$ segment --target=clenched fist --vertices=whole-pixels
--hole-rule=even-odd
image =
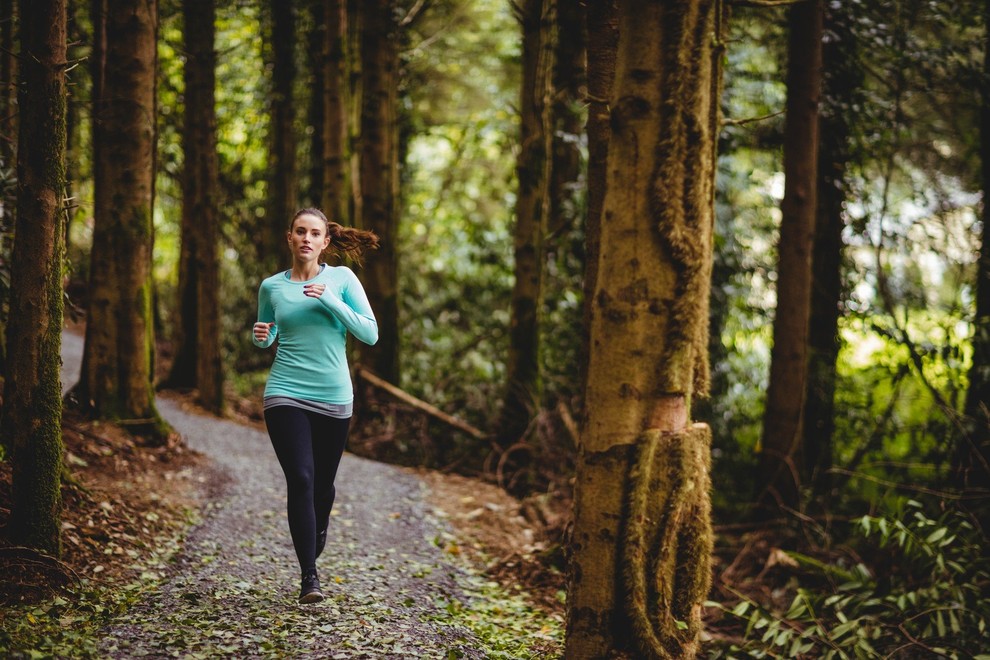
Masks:
[[[304,294],[310,297],[317,298],[321,297],[326,287],[326,284],[316,283],[311,283],[305,285],[303,289]]]
[[[276,324],[273,322],[269,323],[261,322],[256,322],[253,327],[254,338],[259,342],[267,342],[271,332],[271,328]]]

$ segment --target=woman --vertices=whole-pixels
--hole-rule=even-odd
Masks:
[[[368,345],[378,340],[377,323],[365,293],[355,274],[346,266],[331,267],[319,260],[324,251],[359,259],[365,250],[378,247],[377,235],[330,222],[319,209],[308,208],[295,213],[286,236],[292,256],[292,267],[263,280],[259,290],[258,318],[253,328],[254,344],[267,349],[278,337],[278,345],[264,393],[264,415],[269,434],[287,483],[289,529],[302,574],[299,602],[314,603],[324,599],[314,562],[325,546],[330,514],[335,496],[334,480],[345,445],[352,411],[353,393],[345,351],[347,331]]]

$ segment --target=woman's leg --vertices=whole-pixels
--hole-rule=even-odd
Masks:
[[[291,406],[277,406],[265,410],[265,418],[272,444],[285,476],[287,487],[287,514],[290,533],[302,572],[315,568],[316,516],[314,509],[314,473],[313,430],[309,415],[302,409]]]
[[[335,479],[346,443],[351,418],[341,419],[313,413],[313,457],[315,469],[313,501],[316,518],[317,536],[326,531],[335,498]]]

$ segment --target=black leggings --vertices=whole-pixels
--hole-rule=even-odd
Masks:
[[[318,532],[326,528],[335,498],[334,481],[346,442],[350,420],[337,418],[296,407],[283,405],[265,409],[265,420],[274,449],[285,476],[287,487],[287,509],[290,532],[301,570],[315,568],[315,549]]]

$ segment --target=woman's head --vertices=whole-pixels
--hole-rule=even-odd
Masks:
[[[305,217],[309,220],[317,220],[322,222],[325,231],[325,235],[329,240],[328,244],[324,251],[329,252],[337,256],[346,256],[359,263],[365,250],[378,248],[379,244],[377,235],[372,232],[344,226],[329,220],[320,209],[310,207],[301,209],[294,214],[289,226],[288,233],[290,237],[296,225],[300,219]]]

